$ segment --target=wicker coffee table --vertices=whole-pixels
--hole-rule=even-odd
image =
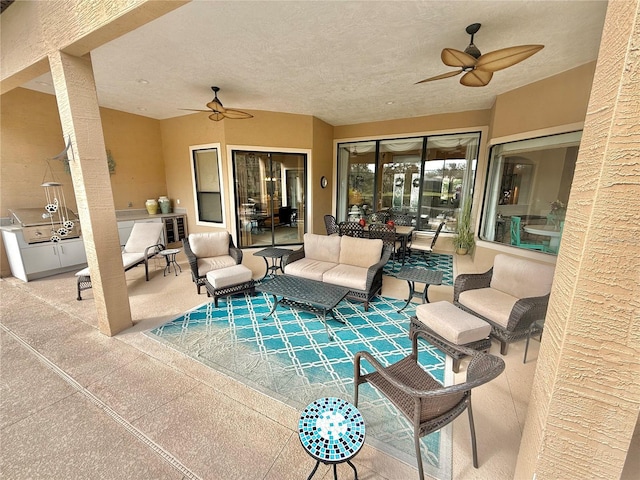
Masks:
[[[421,296],[423,303],[429,303],[428,294],[428,289],[430,285],[441,285],[443,277],[443,271],[431,270],[420,267],[404,267],[396,274],[396,278],[403,280],[406,280],[409,286],[409,295],[405,305],[397,312],[399,312],[405,309],[410,303],[412,299],[417,296]],[[425,287],[422,293],[415,291],[415,282],[424,283]]]
[[[274,301],[272,309],[263,319],[267,318],[273,314],[278,305],[282,305],[322,315],[322,320],[330,340],[334,338],[329,331],[326,321],[326,316],[328,312],[335,320],[339,321],[333,313],[333,309],[349,292],[348,288],[299,277],[284,274],[276,276],[255,287],[257,291],[273,295]]]

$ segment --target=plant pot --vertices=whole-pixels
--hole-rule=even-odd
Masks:
[[[468,248],[460,247],[459,246],[456,250],[456,254],[461,255],[466,255],[468,252]]]

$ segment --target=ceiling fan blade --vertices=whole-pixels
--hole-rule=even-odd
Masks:
[[[226,110],[221,103],[217,98],[213,98],[215,99],[205,105],[212,110],[211,111],[217,112],[224,113]]]
[[[253,118],[253,115],[250,114],[239,110],[231,109],[227,109],[223,112],[221,112],[224,116],[224,117],[232,119],[244,119]]]
[[[179,110],[187,111],[200,112],[204,112],[211,113],[211,110],[193,109],[188,109],[182,108]]]
[[[476,69],[466,73],[461,77],[460,82],[463,86],[476,87],[486,86],[490,81],[492,77],[493,73],[489,71],[481,71]]]
[[[415,83],[418,84],[436,80],[452,77],[457,75],[463,72],[463,70],[457,70],[459,71],[455,71],[449,72],[439,75],[422,80]]]
[[[494,72],[509,67],[518,63],[533,55],[542,49],[545,45],[521,45],[497,50],[483,55],[477,60],[476,69],[488,72]]]
[[[442,62],[446,65],[453,67],[470,68],[476,65],[476,58],[464,52],[454,49],[450,48],[446,48],[442,50],[441,56]]]
[[[209,115],[209,119],[215,121],[220,121],[224,119],[225,118],[225,114],[219,112],[215,112],[215,110],[213,113]]]

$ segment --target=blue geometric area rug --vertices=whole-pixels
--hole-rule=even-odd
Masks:
[[[425,256],[415,253],[407,257],[404,266],[419,267],[426,268],[432,270],[439,270],[443,272],[443,276],[442,285],[448,285],[452,286],[454,278],[453,271],[453,255],[445,254],[432,253],[426,256],[428,263],[425,260]],[[394,262],[391,258],[385,266],[383,270],[383,274],[394,276],[399,272],[403,265],[401,259]]]
[[[314,314],[278,306],[274,314],[265,319],[273,304],[273,297],[261,292],[252,297],[248,295],[230,297],[216,308],[209,302],[183,314],[162,326],[145,333],[149,336],[251,387],[302,411],[307,404],[320,397],[338,397],[353,402],[353,359],[356,352],[363,350],[369,351],[385,366],[407,355],[412,350],[408,335],[409,313],[396,313],[406,302],[378,296],[370,304],[368,313],[364,311],[363,303],[344,300],[334,309],[335,315],[343,324],[328,316],[327,325],[336,340],[329,341],[323,321]],[[412,425],[389,402],[367,383],[360,387],[359,409],[365,419],[367,443],[411,465],[416,465]],[[451,479],[451,429],[446,428],[422,438],[422,456],[426,473],[438,479]],[[432,345],[420,341],[419,361],[439,382],[445,383],[445,356]],[[362,364],[371,369],[367,362]]]

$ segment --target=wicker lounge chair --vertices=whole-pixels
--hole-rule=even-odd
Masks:
[[[419,336],[431,342],[435,340],[424,330],[416,329],[411,333],[412,351],[410,355],[387,367],[383,367],[369,352],[358,352],[354,359],[354,380],[355,386],[354,405],[358,405],[359,384],[368,382],[389,399],[402,414],[413,423],[419,479],[423,479],[423,468],[420,447],[420,438],[440,429],[454,420],[467,409],[470,425],[474,467],[478,468],[475,432],[471,404],[471,390],[496,378],[505,368],[504,361],[496,356],[448,343],[450,348],[471,356],[464,383],[445,387],[441,385],[417,363],[418,357],[417,341]],[[361,362],[364,358],[375,370],[367,374],[361,372]]]

